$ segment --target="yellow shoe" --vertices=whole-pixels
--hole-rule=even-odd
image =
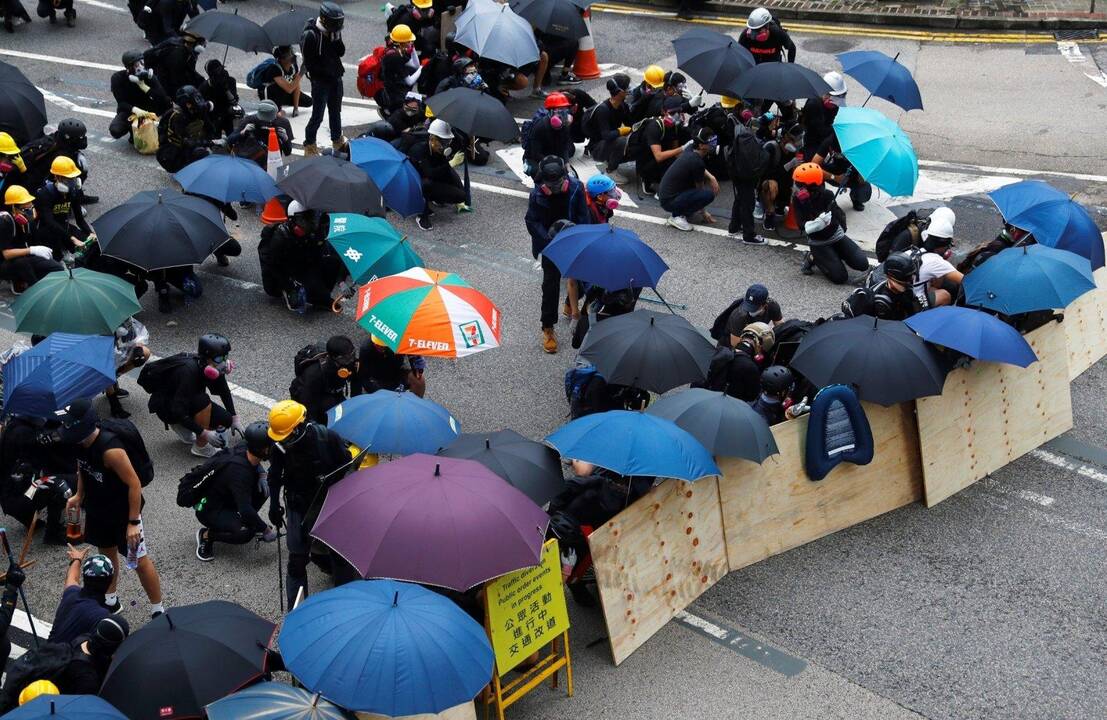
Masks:
[[[348,139],[344,136],[338,140],[332,142],[332,147],[334,151],[339,152],[348,152]]]
[[[558,343],[554,328],[543,328],[543,348],[546,353],[551,354],[556,354],[558,351]]]
[[[319,156],[320,152],[316,144],[305,144],[303,150],[304,148],[304,156],[307,157]]]

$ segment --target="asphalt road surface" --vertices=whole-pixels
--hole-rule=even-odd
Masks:
[[[1073,383],[1075,428],[1056,444],[1023,458],[932,510],[913,505],[731,574],[693,604],[683,622],[672,622],[619,668],[612,667],[604,642],[602,616],[571,604],[576,697],[541,688],[508,712],[517,718],[561,718],[575,714],[615,718],[1092,718],[1107,708],[1107,584],[1107,431],[1103,406],[1105,369],[1102,362]],[[883,31],[818,29],[795,33],[801,62],[821,72],[837,67],[833,55],[854,48],[897,53],[919,80],[926,109],[905,115],[879,99],[872,102],[909,132],[923,162],[919,193],[912,199],[877,197],[861,215],[849,210],[852,235],[869,246],[885,221],[913,207],[953,206],[962,249],[993,235],[1000,221],[984,192],[1020,178],[1039,177],[1077,195],[1107,228],[1107,173],[1102,168],[1107,91],[1096,79],[1107,65],[1107,45],[1030,38],[1000,43],[942,43],[891,37]],[[474,173],[473,215],[438,214],[431,234],[395,218],[430,267],[454,270],[492,298],[505,313],[504,347],[456,362],[431,361],[427,395],[451,410],[466,432],[510,428],[540,439],[567,419],[561,377],[574,358],[568,350],[552,356],[541,352],[538,316],[539,278],[522,220],[526,194],[505,149],[507,154]],[[37,21],[2,39],[0,59],[17,64],[48,95],[50,121],[77,115],[90,127],[91,191],[102,198],[93,216],[144,189],[173,185],[153,160],[106,136],[113,107],[107,80],[124,50],[144,46],[121,0],[77,0],[77,29]],[[252,421],[287,392],[294,349],[339,332],[361,338],[351,314],[292,314],[262,294],[255,250],[260,223],[250,213],[231,228],[246,250],[229,268],[203,265],[204,297],[160,316],[148,295],[142,315],[159,356],[192,349],[199,333],[216,330],[232,339],[241,413]],[[658,290],[701,328],[752,282],[765,282],[790,317],[815,318],[833,313],[849,290],[797,272],[802,256],[786,237],[768,247],[745,247],[725,234],[729,187],[715,204],[721,225],[683,234],[665,226],[657,202],[643,199],[616,219],[652,245],[671,266]],[[204,565],[194,558],[195,521],[174,503],[175,481],[194,464],[185,447],[145,412],[145,395],[128,379],[133,395],[127,402],[146,438],[160,476],[147,491],[146,528],[169,605],[229,597],[275,620],[279,616],[275,548],[265,545],[217,548],[217,561]],[[669,41],[689,26],[662,17],[598,12],[592,22],[604,70],[676,64]],[[50,621],[64,574],[64,553],[36,545],[27,589],[33,616]],[[354,64],[382,38],[384,18],[376,2],[346,2],[348,62]],[[694,629],[696,624],[772,647],[775,663],[762,664]],[[352,71],[346,76],[348,134],[375,117],[371,104],[357,99]],[[125,572],[120,590],[131,622],[141,623],[148,612],[135,576]],[[259,22],[288,4],[256,0],[232,6]],[[260,58],[231,49],[227,65],[240,82]],[[520,100],[511,107],[517,118],[530,116],[536,101]],[[864,101],[864,92],[850,80],[850,104]],[[254,92],[242,88],[243,106],[254,107]],[[20,629],[15,641],[25,647],[30,638]],[[604,95],[599,81],[584,86]],[[223,55],[214,45],[203,58]],[[568,324],[558,334],[567,346]]]

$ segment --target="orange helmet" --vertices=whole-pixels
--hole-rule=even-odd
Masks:
[[[824,172],[820,165],[810,162],[799,165],[793,172],[793,179],[795,183],[810,185],[822,185],[824,181]]]

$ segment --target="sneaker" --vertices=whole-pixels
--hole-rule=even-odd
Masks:
[[[543,328],[543,350],[549,354],[556,354],[558,351],[558,343],[556,334],[553,328]]]
[[[267,543],[276,541],[278,537],[277,531],[273,527],[268,527],[262,532],[257,534],[258,539]]]
[[[565,70],[560,75],[557,81],[558,85],[578,85],[582,83],[582,80],[571,71]]]
[[[123,610],[123,606],[121,602],[117,597],[114,603],[105,602],[105,608],[113,615],[119,614]]]
[[[759,235],[755,235],[751,238],[747,238],[743,236],[742,241],[744,244],[753,245],[765,245],[767,242],[763,236]]]
[[[812,253],[808,252],[805,257],[801,269],[801,273],[804,275],[812,275],[814,272],[814,258]]]
[[[548,96],[548,92],[540,88],[535,88],[531,93],[530,97],[536,99],[543,99]]]
[[[169,426],[177,435],[182,443],[189,445],[193,444],[195,441],[195,437],[194,433],[183,426],[178,424],[174,424]]]
[[[852,205],[854,210],[860,212],[865,209],[865,203],[856,201],[853,201]]]
[[[685,217],[672,215],[666,220],[667,224],[679,230],[687,232],[693,229],[692,225],[689,223]]]
[[[656,193],[656,189],[650,186],[645,180],[640,178],[638,185],[639,193],[640,197],[652,196]]]
[[[48,16],[49,24],[53,25],[57,23],[57,18],[56,13],[52,13]]]
[[[770,212],[765,214],[762,223],[765,230],[770,231],[775,231],[776,229],[777,214]]]
[[[71,28],[75,27],[75,21],[76,15],[67,15],[65,19],[66,19],[66,23],[67,27]]]
[[[129,391],[121,387],[116,387],[115,392],[115,397],[121,400],[129,397],[130,395]]]
[[[164,614],[164,611],[160,610],[152,612],[150,616],[151,620],[157,619],[159,617]]]
[[[306,293],[302,286],[297,286],[294,290],[286,291],[284,295],[286,306],[289,310],[301,314],[306,313]]]
[[[337,140],[332,141],[332,149],[336,152],[345,152],[349,141],[344,135]]]
[[[431,231],[433,228],[433,223],[428,214],[418,215],[416,219],[416,223],[419,228],[425,231]]]
[[[209,537],[205,532],[205,528],[199,528],[196,533],[196,557],[203,562],[209,562],[214,560],[213,544]]]
[[[211,443],[201,446],[193,443],[191,447],[191,454],[198,457],[205,458],[210,458],[215,456],[219,452],[219,448],[216,447]]]
[[[216,254],[217,265],[220,267],[228,267],[230,263],[228,257],[223,254]]]

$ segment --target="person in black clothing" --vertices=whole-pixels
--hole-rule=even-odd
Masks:
[[[88,184],[88,166],[83,152],[88,146],[87,129],[82,121],[72,118],[68,118],[60,121],[55,132],[32,141],[20,149],[20,154],[26,166],[26,170],[20,177],[20,184],[27,188],[37,188],[49,177],[52,164],[58,156],[66,156],[73,160],[81,171],[80,177],[84,183]],[[98,202],[98,198],[85,194],[86,205]]]
[[[739,36],[739,44],[748,49],[754,57],[756,64],[782,61],[786,56],[787,62],[795,62],[797,49],[790,36],[772,16],[769,11],[763,8],[756,8],[749,16],[746,29]]]
[[[327,489],[340,480],[353,466],[346,444],[333,430],[307,420],[304,406],[289,399],[275,404],[269,415],[269,437],[277,444],[271,454],[269,481],[270,489],[269,520],[277,530],[286,527],[288,553],[286,590],[290,608],[301,588],[306,596],[308,589],[307,566],[311,541],[309,532],[325,499]],[[282,506],[282,488],[285,492]]]
[[[630,82],[629,75],[618,73],[607,80],[606,85],[610,98],[598,104],[586,114],[585,130],[588,140],[588,151],[593,159],[604,164],[604,171],[609,174],[616,171],[625,158],[626,138],[630,131],[630,115],[627,99]]]
[[[530,128],[529,139],[524,152],[524,169],[532,178],[536,175],[540,161],[549,156],[557,156],[567,163],[575,152],[571,131],[571,125],[574,119],[570,107],[569,99],[562,93],[549,93],[544,102],[545,114],[534,120]]]
[[[0,675],[5,672],[12,650],[12,645],[8,637],[8,633],[13,615],[17,607],[19,596],[19,589],[25,580],[26,575],[22,568],[16,563],[10,563],[7,570],[3,592],[0,596]]]
[[[57,12],[62,10],[66,23],[67,27],[75,27],[76,13],[73,5],[75,0],[39,0],[36,12],[40,18],[49,19],[49,23],[52,25],[57,23]]]
[[[304,54],[303,61],[304,69],[311,82],[313,100],[311,116],[305,130],[304,156],[320,154],[316,142],[318,130],[322,123],[324,111],[328,116],[330,134],[333,146],[338,151],[347,144],[342,132],[341,114],[343,91],[342,77],[345,71],[342,61],[345,51],[342,33],[344,22],[344,10],[334,2],[327,1],[320,5],[318,18],[308,23],[301,37],[300,45]]]
[[[405,355],[396,353],[373,334],[361,344],[356,377],[360,390],[369,395],[379,390],[410,391],[421,397],[425,396],[426,382],[424,377],[426,362],[423,357],[416,355]]]
[[[258,91],[259,99],[272,101],[278,108],[287,105],[293,106],[292,115],[297,117],[299,108],[312,107],[312,97],[301,90],[304,68],[299,66],[296,55],[292,47],[286,45],[273,48],[273,54],[277,64],[270,64],[258,75],[261,87]]]
[[[579,47],[579,40],[557,36],[534,29],[534,35],[539,51],[539,60],[535,75],[533,95],[537,97],[543,97],[545,93],[542,88],[552,81],[550,69],[561,66],[561,70],[556,82],[560,86],[577,85],[582,82],[572,71]]]
[[[112,615],[106,604],[105,597],[115,573],[114,565],[106,555],[98,554],[90,556],[88,549],[76,549],[70,545],[67,552],[69,562],[61,599],[55,612],[51,630],[48,637],[49,642],[71,643],[81,636],[86,636],[93,632],[99,621]]]
[[[354,344],[348,337],[339,335],[328,339],[325,346],[325,352],[312,358],[296,369],[296,375],[289,389],[289,397],[307,407],[308,420],[326,425],[328,411],[350,397],[359,393],[356,379],[358,355]]]
[[[99,416],[88,400],[78,400],[67,407],[62,415],[61,442],[77,448],[77,492],[67,501],[66,514],[76,513],[83,505],[85,512],[84,538],[86,542],[99,548],[101,553],[111,560],[115,572],[105,597],[106,605],[113,613],[122,606],[115,592],[118,580],[119,554],[137,559],[136,572],[149,600],[152,618],[164,612],[160,582],[157,570],[147,553],[147,545],[141,513],[144,502],[141,482],[122,439],[114,432],[100,428]],[[128,420],[115,420],[114,423],[130,424]]]
[[[864,253],[846,233],[846,217],[836,200],[836,195],[823,185],[824,173],[822,167],[814,163],[804,163],[796,168],[793,174],[794,189],[793,198],[797,219],[803,230],[810,248],[801,270],[805,274],[811,274],[816,266],[833,283],[842,284],[848,281],[847,266],[857,271],[866,271],[869,267],[868,260]]]
[[[210,333],[200,336],[197,354],[181,354],[148,363],[140,374],[139,381],[144,386],[154,384],[148,403],[149,410],[174,431],[182,441],[190,445],[193,455],[209,458],[226,445],[226,431],[242,433],[242,426],[237,415],[232,394],[227,383],[227,375],[234,367],[229,358],[231,347],[229,341],[221,335]],[[214,402],[209,394],[218,396],[223,402],[222,406]]]
[[[686,77],[681,72],[669,71],[664,74],[664,83],[662,91],[651,96],[648,101],[646,113],[646,117],[659,116],[663,113],[666,100],[670,98],[677,98],[681,100],[681,111],[687,115],[698,110],[703,104],[702,94],[687,98],[685,96]]]
[[[957,271],[967,274],[1003,250],[1012,247],[1021,247],[1027,245],[1036,244],[1036,240],[1031,233],[1006,223],[995,239],[981,243],[968,252],[964,258],[957,264]]]
[[[31,23],[31,18],[22,4],[21,0],[0,0],[0,15],[3,19],[3,27],[9,33],[14,33],[14,19],[20,19],[25,23]]]
[[[821,166],[830,177],[830,181],[840,187],[848,188],[853,209],[857,211],[863,211],[867,201],[871,198],[872,190],[871,186],[857,171],[841,151],[840,145],[836,134],[832,131],[819,147],[811,161]]]
[[[303,207],[298,201],[292,201],[287,210],[289,219],[283,223],[263,229],[258,249],[264,290],[271,297],[282,298],[290,310],[303,314],[311,308],[331,308],[333,287],[347,274],[344,266],[326,239],[329,227],[326,215]]]
[[[814,98],[806,100],[799,114],[799,122],[805,129],[804,138],[803,153],[806,158],[812,158],[816,155],[823,144],[833,133],[832,127],[840,106],[844,101],[845,88],[844,81],[838,73],[827,73],[824,77],[827,81],[836,79],[841,85],[841,94],[832,87],[832,91],[819,98]]]
[[[918,266],[915,259],[907,253],[893,253],[879,266],[872,271],[866,280],[865,289],[871,302],[871,314],[875,317],[888,320],[904,320],[921,311],[931,304],[929,295],[926,302],[913,291],[918,279]]]
[[[89,237],[93,233],[82,210],[83,194],[79,170],[71,159],[59,155],[54,161],[51,170],[52,176],[35,192],[35,204],[39,223],[37,235],[40,243],[53,249],[55,260],[60,260],[66,255],[83,250]]]
[[[775,231],[778,222],[784,217],[793,193],[793,171],[804,162],[805,155],[802,149],[805,136],[802,125],[796,124],[783,132],[778,139],[775,135],[762,144],[768,155],[766,169],[759,186],[759,194],[763,215],[763,225],[766,230]]]
[[[196,68],[197,59],[206,47],[206,41],[198,35],[185,31],[182,35],[168,38],[155,45],[143,53],[144,65],[153,70],[155,76],[161,84],[168,97],[174,98],[181,87],[189,86],[198,87],[205,81]]]
[[[705,158],[717,149],[717,136],[707,127],[700,129],[693,139],[691,148],[681,154],[666,171],[657,190],[662,208],[672,213],[667,223],[683,232],[693,229],[688,219],[696,213],[702,212],[705,223],[713,223],[714,219],[706,210],[707,206],[714,201],[719,191],[718,181],[706,168]]]
[[[642,82],[631,90],[627,99],[629,118],[628,124],[633,125],[649,116],[648,111],[651,99],[664,88],[665,71],[658,65],[650,65],[644,72],[644,78]]]
[[[282,156],[287,157],[292,153],[293,130],[288,119],[279,113],[277,105],[269,100],[263,100],[258,105],[255,113],[244,116],[239,121],[236,128],[227,137],[227,145],[232,148],[236,156],[254,160],[263,169],[267,168],[269,129],[275,129],[279,148]]]
[[[374,98],[386,116],[400,107],[407,93],[415,89],[422,72],[418,54],[414,46],[415,37],[410,28],[401,24],[392,28],[386,42],[387,49],[380,62],[380,75],[383,86]]]
[[[386,28],[390,33],[397,25],[403,25],[409,28],[415,37],[413,44],[420,58],[424,59],[432,57],[438,48],[439,40],[440,20],[431,0],[413,0],[408,4],[400,5],[394,8],[386,20]]]
[[[549,156],[539,163],[535,186],[530,193],[525,222],[532,244],[532,256],[537,259],[541,256],[541,264],[543,275],[541,290],[541,311],[540,318],[543,336],[543,350],[551,354],[556,353],[558,348],[555,327],[557,322],[561,275],[556,265],[542,254],[544,250],[559,229],[558,222],[566,220],[575,224],[589,224],[589,212],[582,183],[574,177],[570,177],[565,161],[555,156]]]
[[[149,112],[159,116],[169,109],[171,102],[159,80],[155,76],[152,70],[145,68],[141,51],[130,50],[124,53],[122,58],[123,69],[112,74],[110,81],[111,92],[117,104],[117,111],[109,126],[109,132],[112,137],[117,139],[131,133],[131,123],[130,116],[137,111]]]
[[[63,515],[66,501],[77,483],[73,471],[77,459],[72,451],[57,442],[57,425],[55,421],[10,414],[5,420],[0,438],[0,508],[9,516],[29,528],[36,513],[46,508],[46,526],[44,542],[51,545],[63,545],[66,541]]]
[[[746,325],[735,343],[731,344],[729,336],[716,350],[710,361],[705,386],[712,390],[723,392],[732,397],[748,402],[755,401],[760,391],[760,380],[762,364],[774,345],[775,340],[772,328],[760,321]]]
[[[12,282],[14,291],[18,294],[50,273],[64,269],[62,265],[53,260],[53,251],[49,246],[42,244],[38,230],[39,220],[34,204],[35,199],[23,186],[11,185],[4,192],[4,204],[7,212],[0,212],[0,252],[4,261],[0,265],[0,275]]]
[[[151,45],[155,45],[169,38],[177,37],[180,33],[180,29],[186,18],[192,18],[198,16],[200,9],[194,0],[147,0],[144,8],[140,11],[145,18],[139,25],[145,32],[147,38]]]
[[[384,119],[373,122],[368,127],[359,137],[373,137],[391,143],[398,149],[402,149],[402,144],[403,134],[414,129],[422,129],[425,113],[422,95],[416,92],[408,92],[404,99],[403,104]]]
[[[168,172],[175,173],[190,163],[208,156],[211,152],[210,147],[225,142],[218,139],[219,132],[212,123],[208,108],[208,103],[194,86],[188,85],[178,90],[172,107],[160,118],[158,127],[159,145],[156,157],[160,165]]]
[[[795,383],[791,371],[786,367],[775,365],[767,368],[762,372],[760,377],[761,391],[757,398],[749,403],[752,408],[765,419],[769,425],[775,425],[787,419],[791,419],[784,402],[793,388]]]
[[[268,423],[259,421],[250,424],[244,432],[245,442],[233,448],[222,451],[204,464],[200,472],[212,475],[203,481],[203,498],[195,507],[196,518],[203,526],[196,532],[196,557],[205,563],[214,560],[214,542],[242,545],[257,537],[266,543],[277,540],[277,533],[262,520],[258,512],[268,498],[267,474],[261,463],[269,458],[272,442],[268,435]]]
[[[464,87],[481,91],[488,89],[477,64],[472,58],[462,56],[453,61],[450,75],[442,79],[436,86],[433,95],[459,87]]]
[[[213,126],[224,134],[230,134],[234,129],[236,121],[245,115],[239,101],[236,79],[230,75],[222,63],[216,59],[210,59],[204,67],[207,78],[198,88],[201,94],[211,105],[210,115]]]
[[[418,226],[426,232],[434,227],[431,218],[433,214],[432,203],[460,206],[465,205],[467,198],[463,183],[452,165],[459,162],[451,144],[455,137],[451,127],[444,121],[436,119],[431,122],[426,141],[417,142],[408,153],[411,162],[421,177],[423,193],[426,203],[424,211],[417,219]]]
[[[681,153],[688,136],[684,123],[683,98],[669,97],[664,102],[662,115],[649,120],[639,130],[643,135],[640,145],[642,149],[638,157],[633,158],[636,162],[635,167],[642,195],[652,195],[657,192],[656,187],[667,170]]]
[[[744,295],[736,300],[717,316],[710,330],[711,337],[721,343],[726,343],[729,335],[729,344],[736,344],[743,329],[754,321],[768,324],[773,327],[783,320],[782,309],[778,302],[770,297],[768,290],[763,284],[756,283],[748,287]]]

